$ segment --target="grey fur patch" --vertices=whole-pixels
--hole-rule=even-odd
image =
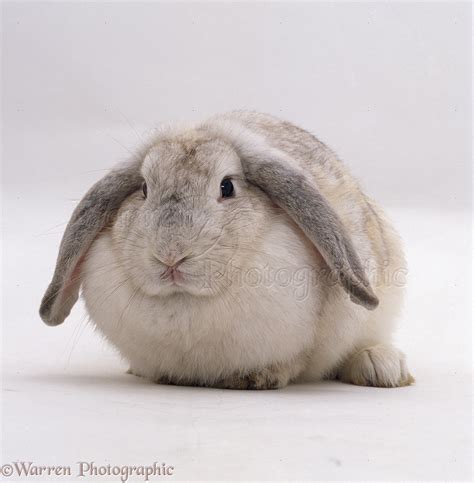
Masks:
[[[141,161],[134,161],[123,167],[113,170],[99,181],[88,191],[74,211],[64,233],[60,247],[53,278],[42,300],[40,308],[40,316],[47,325],[55,326],[61,324],[69,314],[78,297],[80,285],[78,266],[98,233],[111,222],[113,217],[124,199],[141,187],[143,179],[140,173]]]
[[[265,192],[290,215],[319,250],[329,267],[336,272],[338,280],[350,296],[352,301],[371,309],[376,308],[379,302],[368,281],[360,260],[344,227],[336,213],[314,184],[310,183],[305,176],[289,168],[274,160],[268,161],[244,159],[243,162],[247,180],[259,187]]]

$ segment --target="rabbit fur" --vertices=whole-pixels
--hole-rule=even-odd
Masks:
[[[239,389],[261,389],[280,388],[292,381],[314,381],[329,377],[360,385],[387,387],[405,386],[413,382],[403,354],[391,344],[391,339],[402,304],[406,267],[399,237],[379,207],[367,197],[336,155],[313,135],[285,121],[257,112],[238,111],[216,116],[199,124],[170,126],[160,129],[129,161],[113,170],[89,190],[74,212],[63,236],[53,279],[43,299],[39,314],[49,326],[63,323],[81,291],[92,322],[130,364],[130,372],[157,382]],[[222,180],[231,180],[234,191],[231,197],[222,198]]]

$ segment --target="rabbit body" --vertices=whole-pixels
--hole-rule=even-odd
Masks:
[[[382,212],[364,193],[334,153],[309,133],[289,123],[264,114],[240,111],[222,115],[190,127],[175,127],[159,132],[135,159],[146,185],[145,199],[140,188],[125,197],[113,219],[98,232],[80,263],[82,292],[91,320],[130,364],[132,373],[159,382],[230,388],[264,389],[283,387],[291,381],[340,377],[343,381],[364,385],[391,387],[412,383],[403,354],[390,344],[394,323],[401,307],[406,268],[399,238]],[[224,177],[231,179],[236,188],[232,199],[220,199],[216,188]],[[330,277],[333,245],[336,258],[343,253],[334,267],[346,266],[341,277]],[[365,274],[348,282],[353,273],[361,273],[357,260],[345,264],[354,248]],[[315,190],[315,210],[306,210],[305,192]],[[268,155],[278,161],[270,165],[260,161]],[[292,189],[287,186],[290,180],[298,180]],[[332,212],[326,220],[326,202]],[[253,160],[242,167],[241,158]],[[325,231],[337,234],[329,240]],[[172,263],[180,259],[177,271]],[[273,170],[281,163],[286,169]],[[320,209],[321,216],[310,218]]]

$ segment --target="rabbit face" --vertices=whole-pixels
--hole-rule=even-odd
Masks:
[[[112,231],[120,262],[131,277],[136,288],[150,295],[168,295],[185,292],[195,295],[215,295],[225,290],[232,282],[234,272],[251,262],[251,252],[244,247],[256,246],[262,225],[265,206],[269,204],[265,196],[245,181],[240,160],[234,150],[224,142],[197,137],[186,142],[169,139],[161,140],[149,150],[145,157],[141,170],[144,181],[142,189],[131,196],[123,203]]]

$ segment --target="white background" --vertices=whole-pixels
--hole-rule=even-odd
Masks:
[[[92,460],[99,464],[138,465],[163,461],[176,467],[174,479],[419,479],[469,480],[471,475],[471,148],[471,19],[469,3],[130,3],[86,3],[4,3],[2,13],[2,199],[3,203],[2,334],[2,464],[18,460],[76,467],[74,462]],[[369,193],[384,206],[404,238],[410,269],[407,302],[396,341],[406,353],[417,383],[412,387],[390,390],[354,387],[335,382],[295,386],[272,392],[241,392],[160,386],[123,374],[127,367],[89,326],[81,303],[63,325],[54,329],[42,325],[36,310],[52,273],[62,231],[74,206],[90,185],[116,162],[125,159],[147,130],[164,120],[193,120],[234,108],[256,109],[278,115],[305,127],[337,151]]]

